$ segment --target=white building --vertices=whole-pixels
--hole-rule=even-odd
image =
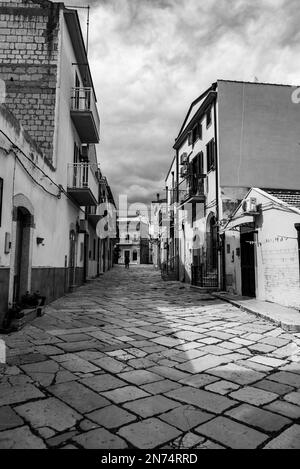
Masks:
[[[226,281],[227,291],[235,294],[255,297],[260,300],[275,302],[287,306],[300,307],[300,191],[263,189],[252,188],[224,226],[223,230],[226,235],[225,255],[226,269]]]
[[[5,46],[1,53],[0,77],[6,84],[6,100],[0,111],[1,146],[0,151],[0,180],[2,188],[2,211],[0,231],[0,323],[9,308],[20,302],[24,293],[39,291],[49,302],[111,266],[111,257],[102,265],[107,256],[104,245],[95,237],[95,223],[104,215],[97,208],[103,197],[101,187],[107,187],[106,200],[110,191],[108,184],[104,180],[99,167],[95,147],[99,140],[100,123],[93,84],[77,11],[65,7],[63,3],[53,3],[46,0],[34,2],[12,0],[1,7],[0,17],[1,21],[0,39]]]
[[[255,187],[298,190],[300,177],[299,145],[300,107],[292,99],[296,87],[272,84],[239,82],[219,80],[214,83],[192,103],[183,122],[173,147],[176,153],[169,170],[166,181],[168,192],[168,211],[175,216],[175,231],[170,230],[169,244],[174,261],[178,260],[177,279],[205,288],[226,289],[226,266],[224,252],[226,242],[225,235],[220,229],[222,225],[237,207],[251,187]]]
[[[117,245],[118,247],[119,257],[118,264],[125,264],[125,258],[128,257],[131,265],[149,264],[149,222],[140,216],[129,216],[127,217],[119,217],[118,221],[119,233],[119,241]]]

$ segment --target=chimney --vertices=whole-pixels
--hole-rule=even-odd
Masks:
[[[159,201],[159,193],[155,194],[157,195],[157,201]]]

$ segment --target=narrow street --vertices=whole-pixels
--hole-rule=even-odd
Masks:
[[[178,282],[163,282],[152,266],[132,267],[128,270],[116,265],[109,273],[51,304],[46,310],[46,314],[18,332],[1,337],[7,344],[7,365],[1,365],[0,404],[0,448],[167,448],[300,448],[300,357],[299,352],[300,334],[288,333],[274,325],[208,295],[199,293]]]

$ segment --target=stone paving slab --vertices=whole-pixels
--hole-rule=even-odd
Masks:
[[[0,407],[0,432],[3,430],[17,427],[23,425],[23,421],[20,417],[11,407],[7,406],[2,406],[4,407]]]
[[[68,382],[48,387],[47,390],[56,397],[77,410],[81,413],[89,412],[96,409],[109,405],[109,401],[102,396],[89,389],[81,384],[77,382]]]
[[[34,386],[30,384],[26,384],[23,386],[14,386],[0,385],[0,406],[9,404],[13,404],[26,401],[27,400],[31,400],[37,398],[41,398],[45,396],[39,389]]]
[[[293,425],[293,426],[289,428],[282,433],[277,437],[267,444],[264,448],[265,449],[300,449],[300,425]]]
[[[277,326],[209,295],[204,296],[187,288],[178,282],[161,282],[159,274],[150,265],[126,271],[118,267],[48,306],[45,315],[18,332],[4,337],[7,345],[8,364],[0,366],[0,437],[3,447],[92,448],[170,448],[221,449],[235,447],[294,447],[299,424],[300,334],[288,332]]]
[[[108,429],[115,429],[134,421],[137,420],[137,416],[115,405],[111,405],[93,412],[86,415],[87,418]]]
[[[165,412],[176,407],[180,406],[180,403],[167,398],[161,395],[157,395],[137,400],[124,404],[124,408],[125,408],[138,415],[144,418],[151,417]]]
[[[49,398],[15,407],[15,411],[34,428],[49,427],[57,431],[63,431],[72,427],[76,424],[77,421],[81,419],[81,415],[56,398]]]
[[[27,426],[23,426],[12,430],[8,430],[0,432],[0,449],[45,449],[46,446],[42,439],[33,434]]]
[[[220,416],[196,428],[195,431],[200,434],[211,438],[232,449],[252,449],[256,448],[264,442],[269,437],[265,434],[249,427],[233,421],[225,417]]]
[[[124,449],[128,447],[125,441],[112,433],[103,428],[99,428],[82,434],[73,438],[73,441],[80,445],[82,448],[89,449]]]
[[[120,379],[112,375],[104,373],[106,374],[104,374],[93,376],[80,380],[80,384],[81,383],[94,391],[98,392],[107,391],[113,389],[120,388],[123,386],[127,386],[128,384]]]
[[[149,418],[140,422],[129,425],[121,428],[118,432],[118,434],[132,444],[137,448],[142,449],[154,449],[173,439],[174,439],[180,435],[180,431],[156,418]]]
[[[221,413],[227,409],[237,404],[235,400],[206,391],[190,387],[184,386],[183,387],[165,394],[166,396],[179,401],[193,405],[207,411],[217,413]]]
[[[228,411],[227,410],[225,414],[236,420],[249,425],[255,427],[264,432],[276,432],[280,430],[291,423],[291,420],[287,418],[251,405],[246,404],[242,404],[242,405]]]
[[[102,392],[102,395],[112,401],[116,403],[122,403],[126,402],[149,396],[149,394],[135,386],[126,386],[121,388],[110,390],[111,391]]]
[[[193,406],[189,405],[180,405],[174,409],[159,416],[160,419],[169,424],[183,431],[188,431],[205,422],[215,417],[214,415],[200,410]]]

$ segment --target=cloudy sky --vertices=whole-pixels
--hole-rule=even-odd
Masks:
[[[220,78],[227,79],[281,83],[298,85],[300,81],[300,13],[299,0],[89,0],[68,0],[65,5],[91,5],[89,56],[101,117],[101,143],[98,150],[102,169],[107,176],[115,194],[127,194],[130,201],[146,202],[154,199],[157,192],[163,193],[164,179],[174,153],[172,147],[190,103],[213,82]],[[85,11],[81,10],[81,20],[86,20]]]

